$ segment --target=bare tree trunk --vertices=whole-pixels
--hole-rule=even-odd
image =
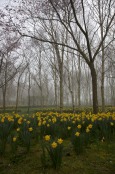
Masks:
[[[92,101],[91,90],[92,92],[91,88],[90,79],[91,77],[88,70],[88,79],[89,83],[88,88],[89,100],[89,107],[91,105]]]
[[[68,69],[68,84],[69,82],[68,88],[71,96],[72,106],[73,114],[75,112],[75,108],[74,95],[73,88],[71,86],[73,82],[71,82],[70,78],[70,74]]]
[[[54,71],[54,84],[55,96],[55,103],[56,109],[58,104],[57,99],[57,81],[56,72],[56,68]]]
[[[64,47],[62,47],[62,50],[60,54],[60,51],[57,45],[55,45],[54,48],[56,53],[58,64],[59,73],[59,77],[60,91],[60,100],[59,98],[60,102],[60,112],[62,112],[63,106],[63,60],[64,56],[63,58],[64,54]]]
[[[7,68],[8,64],[7,66],[7,61],[6,59],[5,72],[4,76],[5,82],[5,83],[2,89],[3,91],[3,110],[5,114],[6,108],[6,97],[7,83]]]
[[[53,79],[54,87],[54,104],[56,107],[57,109],[58,105],[58,90],[57,92],[58,88],[58,79],[57,74],[58,76],[57,72],[58,74],[58,70],[56,66],[56,58],[55,49],[53,45],[53,52],[52,50],[53,56],[53,60],[54,62],[53,65],[51,61],[51,65]]]
[[[41,104],[41,108],[43,108],[44,104],[44,99],[43,92],[41,84],[40,85],[40,91],[41,99],[40,97]]]
[[[80,100],[81,94],[81,68],[80,61],[81,63],[80,59],[80,55],[79,53],[78,62],[78,107],[80,107],[81,103],[81,98]]]
[[[19,89],[20,81],[19,83],[20,79],[19,77],[17,86],[16,99],[16,105],[15,112],[17,112],[18,105],[19,97]]]
[[[48,106],[49,96],[49,87],[48,80],[48,76],[46,76],[46,82],[45,80],[46,86],[46,98],[45,105]]]
[[[63,64],[61,62],[60,67],[60,112],[62,112],[63,106]]]
[[[3,111],[5,114],[6,108],[6,85],[5,85],[2,90],[3,90]]]
[[[72,104],[73,114],[75,111],[75,101],[74,97],[75,99],[74,92],[74,59],[73,61],[74,57],[74,53],[73,55],[72,62],[72,83],[71,81],[72,85],[72,95],[71,93],[72,97]]]
[[[27,68],[28,64],[24,67],[24,70],[23,68],[21,74],[19,74],[19,76],[17,86],[16,99],[16,105],[15,112],[17,112],[19,99],[19,93],[20,83],[20,79],[26,68]]]
[[[30,110],[30,90],[31,86],[30,81],[30,70],[29,72],[29,80],[28,93],[28,114]]]
[[[105,109],[105,104],[104,91],[104,83],[105,75],[104,68],[105,70],[104,65],[104,45],[102,45],[102,72],[101,85],[101,91],[102,105],[102,110],[104,113]]]
[[[101,94],[102,106],[102,110],[104,113],[105,109],[105,104],[104,91],[104,87],[105,73],[104,62],[105,64],[105,57],[104,53],[105,55],[104,50],[104,41],[103,41],[101,46],[102,50],[102,65],[101,80]],[[99,0],[98,0],[98,4],[99,14],[100,28],[101,36],[101,40],[103,40],[103,37],[104,33],[103,29],[104,25],[103,27],[104,20],[103,13],[104,15],[103,6],[103,2],[104,4],[103,0],[102,2]]]
[[[67,85],[71,96],[71,100],[72,104],[73,114],[75,111],[75,107],[74,94],[74,76],[73,78],[74,74],[74,63],[75,63],[73,59],[74,58],[74,54],[73,53],[72,60],[72,68],[71,73],[69,69],[70,67],[69,62],[70,64],[69,60],[69,56],[68,51],[67,49],[67,68],[66,66],[68,81],[68,85]]]
[[[98,97],[97,92],[97,76],[96,71],[94,67],[94,64],[92,63],[91,62],[89,66],[90,68],[92,80],[92,91],[93,95],[92,93],[93,97],[92,95],[93,101],[93,113],[96,114],[98,113],[98,99],[97,95]]]

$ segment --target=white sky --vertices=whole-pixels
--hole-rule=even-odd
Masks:
[[[8,3],[10,1],[8,0],[0,0],[0,7],[2,7]]]

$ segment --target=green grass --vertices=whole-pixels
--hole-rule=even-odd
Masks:
[[[59,107],[57,108],[54,106],[50,107],[42,107],[44,108],[38,107],[30,107],[29,112],[29,114],[32,114],[38,112],[45,112],[43,113],[51,111],[52,112],[60,112],[60,108]],[[90,107],[86,107],[82,106],[80,107],[76,107],[75,109],[75,113],[80,113],[85,111],[86,113],[91,112],[92,112],[92,107],[88,106]],[[20,114],[27,114],[28,112],[28,107],[26,106],[19,106],[17,112]],[[5,112],[8,113],[16,112],[15,111],[15,107],[13,106],[11,107],[6,107],[6,108]],[[105,112],[115,112],[115,107],[107,106],[105,108]],[[72,107],[64,107],[63,110],[63,112],[70,113],[72,113],[73,112]],[[3,109],[1,106],[0,108],[0,112],[2,115],[3,111]],[[99,112],[102,112],[101,107],[99,107]]]
[[[18,151],[17,155],[11,155],[11,153],[6,153],[5,157],[0,157],[0,174],[51,174],[114,174],[115,172],[115,141],[109,143],[105,142],[99,142],[95,144],[90,145],[85,151],[84,153],[78,156],[76,155],[75,154],[70,143],[66,140],[64,144],[64,149],[63,162],[61,167],[60,170],[56,171],[51,168],[53,167],[47,166],[44,169],[41,163],[41,150],[39,146],[34,147],[30,149],[32,150],[27,154],[25,154],[23,150]]]

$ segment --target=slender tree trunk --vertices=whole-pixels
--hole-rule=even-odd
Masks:
[[[60,53],[59,49],[56,44],[55,49],[58,62],[59,74],[59,78],[60,82],[59,80],[60,86],[60,112],[62,112],[63,106],[63,60],[64,52],[64,48],[62,48],[61,56]]]
[[[91,86],[89,82],[88,90],[89,96],[89,107],[91,105],[92,101],[91,90]],[[88,81],[90,82],[90,80]]]
[[[56,70],[53,71],[55,71],[54,74],[54,82],[55,94],[55,105],[57,109],[57,83]]]
[[[105,109],[105,103],[104,90],[104,64],[102,59],[102,73],[101,86],[101,91],[102,105],[102,110],[104,113]]]
[[[30,110],[30,87],[31,89],[30,82],[30,71],[29,73],[29,81],[28,94],[28,114]]]
[[[35,104],[35,100],[34,89],[33,91],[33,102],[32,103],[34,104],[32,104],[34,108]]]
[[[62,112],[63,106],[63,66],[64,65],[60,64],[60,112]]]
[[[3,111],[5,114],[6,108],[6,87],[3,87]]]
[[[73,114],[75,111],[75,104],[74,97],[75,99],[74,94],[74,59],[73,61],[74,56],[73,54],[72,63],[72,83],[71,81],[72,85],[72,95],[71,93],[72,97],[72,104]]]
[[[7,62],[6,60],[5,71],[5,83],[3,87],[3,110],[5,114],[6,108],[6,97],[7,83]]]
[[[16,105],[15,112],[17,112],[18,107],[19,95],[19,87],[20,81],[19,83],[20,77],[18,80],[17,88],[16,101]]]
[[[72,60],[72,71],[70,74],[69,69],[69,59],[68,58],[70,57],[66,56],[68,57],[67,60],[67,65],[68,79],[68,87],[71,97],[72,106],[73,114],[75,112],[75,108],[74,95],[74,76],[73,78],[74,74],[74,70],[73,59]]]
[[[41,104],[41,108],[43,108],[44,104],[44,99],[42,87],[43,86],[40,86],[40,90],[41,100],[40,98]],[[41,85],[41,83],[39,84]]]
[[[91,62],[89,66],[90,68],[92,80],[92,91],[93,95],[92,93],[93,97],[92,96],[93,99],[93,113],[96,114],[98,113],[98,101],[97,88],[97,76],[96,71],[94,67],[94,64],[92,63]]]
[[[49,95],[49,88],[48,84],[48,80],[47,78],[46,89],[46,93],[47,91],[46,96],[46,104],[48,107]]]
[[[105,60],[104,57],[105,59],[104,52],[104,42],[102,45],[102,73],[101,78],[102,76],[101,81],[101,91],[102,105],[102,110],[104,113],[105,109],[105,104],[104,91],[104,87],[105,75],[105,71],[104,73],[105,69],[104,64],[105,64]],[[103,28],[101,28],[101,35],[103,38]]]
[[[72,102],[72,106],[73,114],[75,112],[75,108],[74,99],[74,95],[72,90],[71,89],[71,94]]]
[[[80,99],[81,95],[81,68],[80,61],[81,63],[80,59],[80,55],[79,53],[78,62],[78,107],[80,107],[81,103],[81,97]]]
[[[104,93],[104,83],[105,77],[104,79],[105,71],[104,73],[105,69],[104,66],[105,62],[104,47],[104,40],[102,43],[101,49],[102,47],[102,66],[101,81],[101,98],[102,102],[101,100],[102,106],[102,110],[104,113],[105,109],[105,99],[104,96],[105,98]],[[99,17],[100,25],[101,39],[103,40],[104,31],[103,29],[104,25],[103,27],[104,19],[104,9],[103,5],[104,1],[100,2],[102,1],[98,0]]]

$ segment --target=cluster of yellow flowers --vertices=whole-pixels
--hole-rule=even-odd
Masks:
[[[59,138],[56,143],[55,140],[52,144],[51,142],[51,147],[54,148],[56,148],[58,144],[62,144],[63,143],[63,139]],[[50,141],[51,137],[50,135],[45,135],[44,138],[45,141]]]
[[[86,131],[87,133],[90,132],[90,128],[91,130],[93,126],[94,125],[90,124],[86,127]]]
[[[64,141],[60,138],[56,141],[58,142],[53,142],[51,145],[52,148],[55,148],[59,145],[57,144],[62,144],[63,142]]]
[[[107,112],[109,113],[103,113],[93,114],[89,113],[87,114],[84,112],[80,113],[82,114],[65,113],[61,113],[61,114],[54,112],[56,113],[51,112],[47,113],[37,112],[37,113],[32,115],[31,118],[33,118],[37,117],[38,122],[38,126],[45,125],[48,127],[50,127],[50,123],[56,124],[54,123],[56,123],[58,118],[60,118],[60,121],[63,122],[71,121],[74,124],[77,122],[75,121],[80,122],[82,119],[82,123],[84,123],[86,119],[91,121],[92,123],[96,121],[97,120],[102,121],[100,120],[107,119],[111,118],[111,120],[115,121],[115,115],[114,111],[113,113]],[[14,114],[13,112],[13,115],[5,114],[5,116],[1,114],[0,115],[0,122],[3,123],[4,123],[5,120],[8,120],[10,122],[14,122],[15,118],[19,119],[17,121],[17,123],[20,125],[25,121],[28,125],[32,122],[29,120],[29,116],[28,115],[24,115]],[[81,129],[81,124],[78,124],[77,128],[80,129]],[[68,129],[69,130],[71,129],[70,127],[72,126],[68,126],[67,130]],[[112,123],[111,121],[111,125],[114,125],[113,121]]]
[[[110,112],[106,113],[104,113],[92,114],[91,112],[86,114],[85,112],[79,113],[81,114],[66,113],[62,113],[60,114],[56,112],[46,112],[48,113],[36,112],[38,113],[31,115],[33,116],[25,115],[21,115],[13,113],[11,115],[7,113],[4,115],[0,114],[0,124],[7,124],[7,122],[10,122],[11,124],[14,122],[16,122],[17,128],[16,126],[16,131],[18,132],[22,131],[21,126],[23,123],[27,125],[27,129],[30,133],[31,132],[35,129],[33,128],[31,123],[32,123],[34,119],[37,120],[36,126],[37,125],[39,129],[39,127],[44,126],[50,129],[51,125],[54,125],[58,123],[67,125],[66,129],[67,129],[68,133],[69,131],[70,133],[74,126],[78,126],[76,128],[77,130],[75,134],[75,136],[79,137],[82,130],[87,119],[89,125],[85,127],[86,134],[87,133],[89,133],[93,127],[93,126],[96,121],[100,122],[104,120],[108,120],[110,126],[113,127],[115,126],[115,112],[111,113]],[[49,136],[51,135],[47,135],[43,138],[47,141],[49,141],[51,137]],[[54,144],[51,146],[53,147],[57,145],[55,143],[57,143],[61,142],[61,140],[57,142],[53,142]],[[16,140],[14,136],[14,138],[14,143]]]

